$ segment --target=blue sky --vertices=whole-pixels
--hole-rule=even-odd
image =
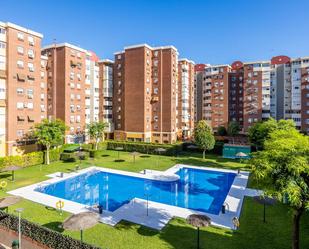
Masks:
[[[303,0],[164,0],[100,0],[5,0],[1,0],[0,21],[9,21],[29,28],[44,34],[43,45],[50,44],[55,39],[59,42],[69,42],[93,51],[101,58],[108,58],[113,59],[113,53],[120,50],[125,46],[143,43],[147,43],[153,46],[172,45],[177,47],[181,57],[185,57],[193,60],[197,63],[208,63],[215,64],[230,63],[236,60],[248,61],[268,59],[275,55],[287,55],[292,57],[309,56],[309,0]]]

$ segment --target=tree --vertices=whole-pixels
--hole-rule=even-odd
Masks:
[[[212,129],[207,123],[205,120],[200,120],[202,121],[199,121],[195,128],[194,133],[194,139],[196,144],[199,148],[203,150],[203,159],[205,159],[205,154],[206,150],[210,150],[214,148],[215,142],[215,140]]]
[[[239,134],[240,128],[239,123],[235,121],[231,121],[228,126],[227,132],[229,136],[231,136],[233,139],[233,144],[234,142],[234,137]]]
[[[280,129],[286,130],[287,129],[293,128],[295,127],[295,123],[291,120],[281,120],[277,122],[275,119],[271,118],[266,121],[257,123],[250,128],[248,132],[248,136],[251,143],[255,145],[257,150],[259,149],[263,149],[265,140],[269,138],[270,133],[275,130]]]
[[[295,249],[299,249],[299,231],[300,219],[305,210],[309,208],[309,137],[299,133],[294,127],[286,128],[290,125],[287,123],[280,123],[282,129],[278,129],[278,128],[270,133],[264,143],[264,150],[254,153],[252,158],[249,162],[250,166],[251,166],[254,179],[260,184],[266,195],[274,197],[291,207],[293,211],[292,248]]]
[[[227,131],[225,127],[223,126],[219,126],[217,132],[218,135],[221,136],[225,136],[227,133]]]
[[[94,149],[97,150],[98,148],[98,144],[101,138],[103,142],[104,140],[104,133],[107,126],[108,128],[108,124],[100,121],[101,122],[93,122],[87,125],[89,126],[87,126],[89,137],[90,135],[90,139],[94,140],[93,145],[94,145]]]
[[[42,122],[35,125],[33,133],[39,144],[41,144],[46,147],[46,153],[45,164],[49,165],[50,164],[49,153],[51,147],[54,146],[63,144],[64,140],[65,132],[67,128],[62,120],[59,119],[53,120],[44,119]]]

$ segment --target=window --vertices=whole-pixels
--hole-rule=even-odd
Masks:
[[[74,80],[74,72],[71,72],[70,75],[70,79],[73,80]]]
[[[28,57],[32,59],[34,58],[34,50],[30,49],[28,51]]]
[[[79,115],[77,115],[76,118],[76,122],[79,123],[81,122],[81,119]]]
[[[45,87],[45,83],[43,82],[42,83],[41,81],[40,86],[43,90]]]
[[[17,36],[18,40],[23,41],[24,39],[24,34],[19,32],[18,31]]]
[[[45,72],[41,71],[40,75],[41,73],[41,75],[42,80],[45,76]]]
[[[41,100],[44,100],[45,99],[45,95],[46,94],[42,93],[41,93],[40,97],[41,95]]]
[[[45,112],[45,105],[43,104],[40,105],[41,109],[41,112]]]
[[[74,83],[70,83],[70,86],[72,89],[75,88],[75,84]]]
[[[81,89],[81,86],[78,82],[76,85],[77,89]]]
[[[6,43],[2,42],[0,42],[0,49],[5,49],[6,47]]]
[[[23,109],[24,107],[24,106],[23,102],[17,102],[17,109]]]
[[[17,63],[17,67],[21,69],[25,68],[24,67],[24,62],[20,60],[18,60]]]
[[[3,28],[0,28],[0,34],[5,34],[6,32],[7,31]]]
[[[27,105],[28,110],[29,109],[33,109],[33,103],[31,102],[30,101]]]
[[[81,74],[78,73],[77,76],[77,77],[80,82],[81,78]]]
[[[32,99],[33,97],[33,90],[32,89],[28,89],[27,92],[28,99]]]
[[[70,116],[70,123],[74,123],[75,119],[75,117],[74,116]],[[75,129],[72,127],[70,127],[74,129],[73,130]]]
[[[18,95],[22,95],[24,92],[23,88],[17,88],[17,93]]]
[[[34,46],[34,38],[32,36],[28,36],[28,39],[29,45]]]
[[[154,88],[154,94],[158,94],[158,88]]]
[[[34,67],[33,63],[28,63],[28,67],[30,72],[34,72]]]
[[[71,93],[70,96],[71,100],[74,100],[75,96],[75,95]]]
[[[22,130],[17,130],[17,137],[23,137],[24,133],[24,131]]]
[[[81,99],[81,95],[79,94],[77,94],[76,97],[76,99],[80,100]]]

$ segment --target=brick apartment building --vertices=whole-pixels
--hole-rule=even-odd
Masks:
[[[41,55],[41,42],[43,35],[28,29],[9,23],[0,22],[0,156],[13,155],[34,150],[37,148],[33,141],[26,138],[34,124],[39,122],[46,117],[46,64],[47,58]]]
[[[230,69],[222,70],[223,79],[229,79],[223,82],[227,87],[228,95],[218,99],[224,101],[225,97],[228,97],[227,102],[222,103],[225,107],[220,110],[217,109],[218,105],[222,107],[215,99],[215,94],[218,93],[213,76],[209,77],[209,73],[215,66],[200,64],[196,65],[195,87],[196,109],[195,117],[196,121],[203,119],[207,120],[211,124],[214,129],[222,125],[226,127],[229,121],[236,121],[240,124],[242,131],[246,133],[253,124],[261,120],[265,120],[271,117],[278,119],[293,119],[298,129],[308,132],[309,121],[308,117],[309,111],[309,102],[308,85],[309,61],[307,57],[292,59],[286,56],[277,56],[268,61],[245,62],[237,61],[232,63]],[[219,115],[223,114],[224,118],[220,119]],[[224,115],[228,112],[228,116]]]
[[[177,120],[179,119],[177,112],[179,88],[178,81],[178,52],[176,48],[172,46],[160,47],[151,47],[146,44],[125,47],[124,51],[115,53],[114,74],[114,86],[113,113],[115,128],[114,136],[116,140],[143,141],[147,142],[172,143],[177,140],[177,134],[179,134]],[[189,73],[191,78],[191,73],[192,65]]]
[[[114,127],[113,120],[113,84],[114,86],[113,77],[113,72],[114,62],[110,60],[105,59],[98,62],[99,66],[99,102],[100,100],[99,109],[99,119],[104,122],[108,124],[108,126],[105,132],[108,139],[113,138]]]
[[[86,110],[86,104],[90,106],[90,79],[86,77],[86,61],[87,51],[76,46],[66,43],[60,44],[53,44],[42,49],[42,54],[48,57],[47,73],[48,77],[47,82],[48,86],[47,93],[47,110],[48,118],[58,118],[64,121],[69,128],[66,135],[66,142],[70,143],[83,141],[84,137]]]
[[[183,139],[189,138],[192,136],[194,127],[194,66],[194,62],[187,59],[180,59],[178,62],[178,80],[177,105],[177,110],[176,112],[177,118],[178,138]]]

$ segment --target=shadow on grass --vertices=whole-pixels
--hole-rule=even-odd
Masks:
[[[148,158],[152,156],[149,155],[141,155],[140,158]]]
[[[118,159],[114,160],[114,162],[125,162],[125,160],[121,159]]]
[[[11,178],[12,176],[12,174],[8,173],[2,173],[4,174],[0,174],[0,179],[5,178]]]
[[[58,232],[62,233],[64,230],[62,226],[62,223],[60,222],[55,221],[57,222],[50,222],[42,225],[42,226]]]
[[[111,156],[107,154],[103,154],[103,155],[100,156],[102,157],[107,157]]]

